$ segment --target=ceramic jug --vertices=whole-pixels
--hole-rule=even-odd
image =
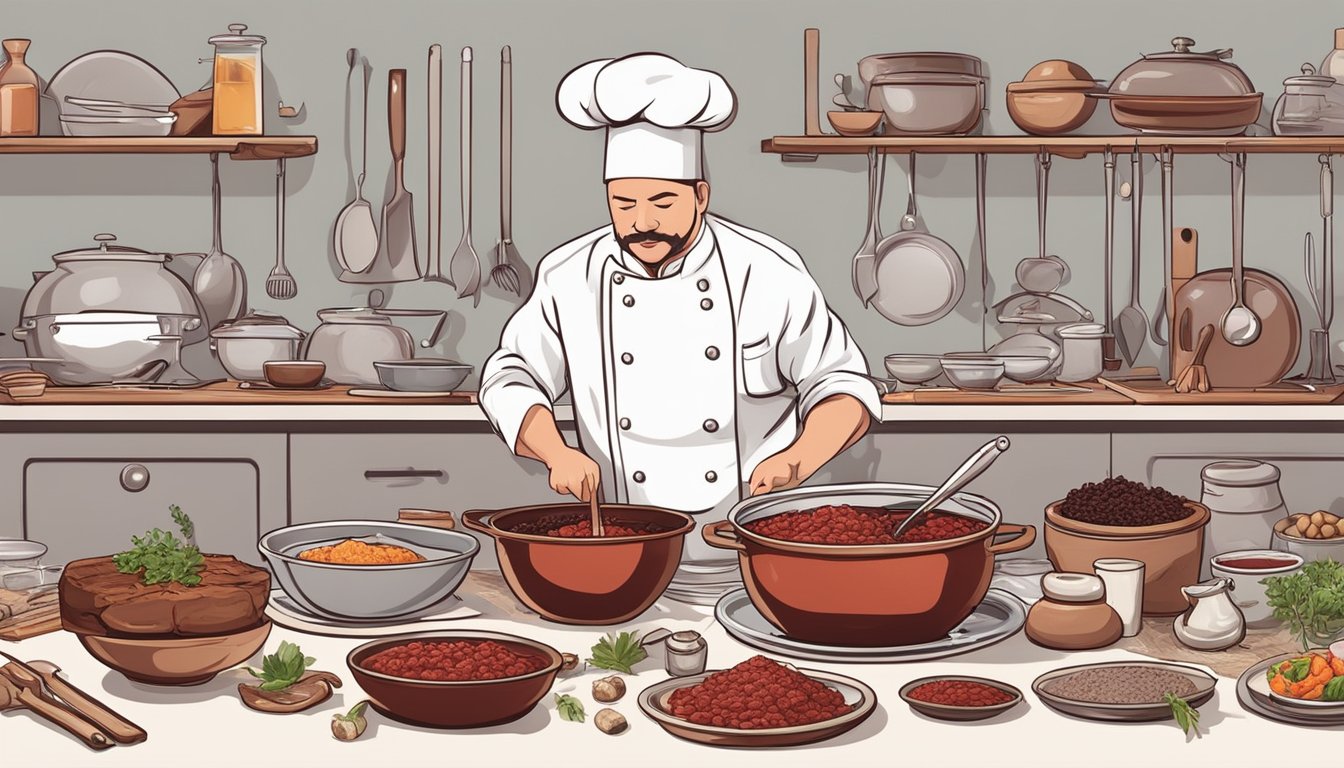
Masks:
[[[1173,630],[1178,640],[1190,648],[1205,651],[1219,651],[1240,643],[1246,632],[1246,624],[1244,616],[1233,600],[1231,593],[1235,585],[1231,579],[1223,577],[1203,582],[1197,585],[1182,587],[1182,592],[1190,604],[1189,608],[1174,621]]]

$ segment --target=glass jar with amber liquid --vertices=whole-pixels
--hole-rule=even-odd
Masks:
[[[25,57],[31,41],[27,39],[7,39],[2,42],[5,53],[5,62],[0,67],[0,137],[17,136],[35,136],[39,134],[40,111],[39,100],[40,81],[37,75],[25,62]]]
[[[212,85],[213,93],[212,133],[216,135],[264,135],[262,46],[267,42],[264,37],[244,34],[248,28],[242,24],[230,24],[229,34],[212,37],[208,40],[215,48]]]

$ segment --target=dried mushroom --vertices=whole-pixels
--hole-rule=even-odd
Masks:
[[[624,696],[626,692],[626,685],[621,677],[613,675],[592,682],[592,697],[597,701],[605,703],[615,702]]]
[[[333,673],[323,671],[311,670],[306,672],[294,683],[280,690],[268,690],[262,685],[238,684],[238,690],[244,704],[254,710],[270,713],[293,713],[307,710],[324,702],[333,695],[333,689],[343,686],[341,680]]]
[[[594,717],[594,722],[598,729],[607,734],[612,735],[618,734],[624,731],[628,728],[628,723],[624,716],[615,710],[610,708],[603,708],[596,713]]]
[[[337,714],[332,716],[331,729],[334,737],[339,740],[346,741],[353,741],[363,734],[368,726],[364,713],[369,701],[362,701],[356,704],[346,715]]]

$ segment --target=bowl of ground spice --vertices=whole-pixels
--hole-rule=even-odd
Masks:
[[[486,631],[460,630],[449,632],[428,632],[399,635],[372,641],[350,651],[346,662],[360,688],[369,696],[372,707],[383,715],[408,724],[436,728],[474,728],[507,723],[523,717],[549,692],[563,663],[562,655],[550,646],[518,636]]]
[[[569,503],[541,505],[501,510],[471,510],[461,514],[464,526],[495,539],[499,567],[509,588],[519,601],[548,620],[573,625],[610,625],[627,621],[647,610],[668,586],[680,561],[685,535],[695,528],[695,520],[685,513],[650,506],[601,503],[602,536],[593,536],[588,504]]]
[[[1043,674],[1033,682],[1032,691],[1049,707],[1065,714],[1092,720],[1141,722],[1173,719],[1173,698],[1192,709],[1207,703],[1216,691],[1216,678],[1197,667],[1165,662],[1131,662],[1109,662],[1068,667]]]
[[[332,619],[376,620],[400,618],[428,608],[450,597],[465,578],[480,545],[473,536],[459,531],[397,522],[345,520],[300,524],[269,532],[259,539],[258,547],[286,595],[305,610],[317,616]]]
[[[1119,476],[1085,484],[1069,492],[1065,498],[1046,506],[1044,539],[1048,556],[1057,571],[1092,573],[1095,560],[1106,558],[1136,559],[1144,563],[1143,614],[1173,617],[1190,607],[1180,588],[1198,582],[1203,558],[1204,530],[1211,518],[1208,507],[1157,487],[1151,487]]]
[[[797,668],[757,655],[729,669],[670,679],[643,690],[637,700],[642,711],[672,735],[694,742],[725,747],[774,748],[814,743],[834,738],[856,727],[870,716],[876,707],[876,695],[870,687],[855,679],[827,672]]]
[[[1024,700],[1021,691],[1011,685],[986,678],[959,676],[936,676],[917,679],[900,688],[899,696],[917,712],[935,719],[954,721],[973,721],[991,718],[1010,710]]]

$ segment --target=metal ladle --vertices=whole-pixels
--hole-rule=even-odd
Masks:
[[[893,537],[898,540],[916,519],[940,505],[985,471],[999,456],[1009,448],[1010,442],[1006,436],[999,436],[984,445],[955,470],[929,497],[926,501],[900,523],[893,532]]]
[[[1227,342],[1238,347],[1250,345],[1258,339],[1262,325],[1261,319],[1244,303],[1243,248],[1245,189],[1244,175],[1246,156],[1243,152],[1232,157],[1232,179],[1233,205],[1232,209],[1233,231],[1233,266],[1232,283],[1234,302],[1223,318],[1221,324],[1221,332]]]

